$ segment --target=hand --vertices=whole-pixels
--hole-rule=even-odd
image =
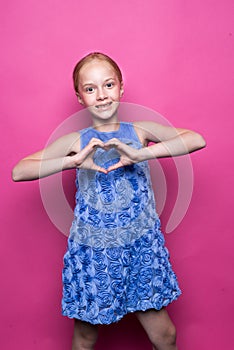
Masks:
[[[86,147],[85,147],[79,152],[76,155],[72,156],[76,168],[84,169],[88,169],[101,172],[107,174],[108,171],[94,163],[93,158],[93,156],[96,150],[96,148],[100,147],[104,149],[105,145],[101,140],[96,138],[92,138]]]
[[[115,148],[118,152],[120,154],[120,158],[119,162],[111,166],[107,169],[107,173],[113,170],[115,170],[121,167],[130,165],[138,162],[141,161],[139,157],[139,150],[132,147],[122,142],[118,139],[114,138],[105,143],[104,148],[105,150],[109,150],[111,148]]]

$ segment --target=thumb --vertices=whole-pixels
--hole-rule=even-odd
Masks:
[[[117,169],[124,166],[124,165],[121,160],[115,164],[110,166],[109,168],[108,166],[107,172],[109,172]]]
[[[105,174],[109,173],[108,172],[108,170],[100,166],[99,166],[92,161],[91,164],[86,168],[93,171],[101,172]]]
[[[93,170],[97,170],[95,171],[100,172],[106,174],[108,173],[108,170],[99,166],[95,165],[94,164]]]

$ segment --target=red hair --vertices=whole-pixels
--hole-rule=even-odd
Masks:
[[[81,59],[76,65],[73,71],[73,78],[74,88],[77,94],[78,92],[79,78],[79,74],[82,67],[87,63],[95,59],[97,59],[101,61],[105,61],[110,64],[115,71],[119,80],[120,83],[122,83],[122,74],[120,69],[116,62],[113,59],[106,55],[102,53],[98,52],[94,52],[90,53]]]

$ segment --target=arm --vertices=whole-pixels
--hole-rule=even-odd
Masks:
[[[120,167],[155,158],[170,157],[182,155],[193,152],[206,146],[204,138],[199,134],[190,130],[165,126],[152,122],[136,122],[134,125],[135,130],[143,146],[141,149],[136,149],[129,146],[116,139],[111,140],[106,143],[106,147],[115,147],[119,152],[121,156],[119,162],[108,168],[108,172],[114,170]],[[155,144],[151,146],[147,146],[151,142]]]
[[[83,168],[97,170],[106,173],[106,170],[97,166],[93,163],[92,156],[97,146],[103,147],[103,143],[97,139],[92,139],[84,149],[80,150],[80,134],[76,132],[63,136],[44,149],[28,156],[19,161],[14,168],[12,172],[12,179],[15,181],[26,181],[33,180],[48,176],[61,171],[74,168]]]
[[[142,148],[138,155],[140,159],[145,160],[156,158],[169,157],[178,156],[193,152],[200,149],[205,147],[206,143],[204,139],[200,134],[188,129],[176,128],[171,127],[152,122],[138,122],[134,124],[136,132],[145,147]],[[148,146],[149,142],[154,142],[155,144],[151,146]]]

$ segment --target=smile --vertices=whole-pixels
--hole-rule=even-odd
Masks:
[[[105,109],[109,107],[112,103],[113,102],[110,102],[105,104],[94,106],[98,109]]]

